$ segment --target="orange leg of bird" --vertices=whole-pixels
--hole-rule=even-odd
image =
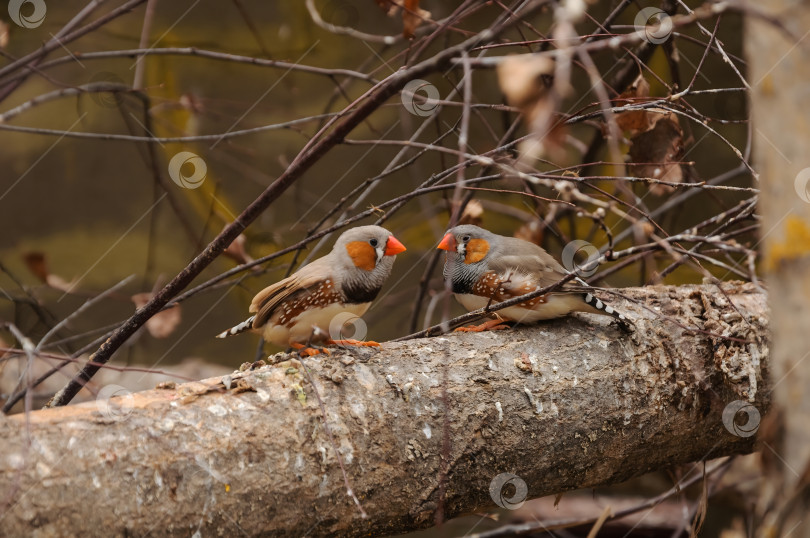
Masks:
[[[457,328],[454,332],[481,332],[489,330],[502,330],[510,328],[508,325],[504,324],[503,319],[494,319],[485,322],[479,325],[474,325],[465,327],[461,327]]]
[[[330,340],[325,341],[327,345],[350,346],[376,347],[380,347],[379,343],[375,341],[361,341],[352,339]]]
[[[312,356],[317,355],[321,353],[325,353],[327,355],[331,355],[331,353],[328,349],[322,348],[315,348],[309,347],[299,343],[291,342],[290,345],[292,348],[298,350],[299,356]]]

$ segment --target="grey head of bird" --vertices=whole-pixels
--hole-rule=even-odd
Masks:
[[[337,240],[330,254],[324,258],[335,278],[337,286],[349,292],[378,291],[390,275],[396,255],[406,250],[403,244],[395,238],[390,231],[380,226],[368,225],[353,228],[343,232]]]

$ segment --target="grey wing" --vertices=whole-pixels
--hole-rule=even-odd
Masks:
[[[539,287],[547,287],[564,278],[568,272],[557,260],[537,245],[515,238],[505,238],[508,240],[503,242],[504,248],[510,254],[500,253],[490,262],[490,268],[504,274],[509,270],[528,276]]]

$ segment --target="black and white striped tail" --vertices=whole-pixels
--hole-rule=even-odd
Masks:
[[[253,322],[256,316],[251,316],[251,317],[237,325],[217,335],[216,338],[224,338],[238,334],[249,330],[253,328]]]
[[[631,326],[633,325],[632,321],[623,314],[614,309],[613,307],[605,303],[590,293],[584,293],[583,296],[584,302],[590,306],[616,319],[621,323],[625,325]]]

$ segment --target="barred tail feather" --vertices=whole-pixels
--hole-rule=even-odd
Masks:
[[[614,309],[613,307],[605,303],[590,293],[583,294],[583,299],[586,304],[603,314],[608,315],[616,319],[623,324],[630,326],[634,325],[628,317]]]
[[[251,317],[237,325],[217,335],[216,338],[224,338],[245,332],[253,328],[253,322],[256,316],[251,316]]]

